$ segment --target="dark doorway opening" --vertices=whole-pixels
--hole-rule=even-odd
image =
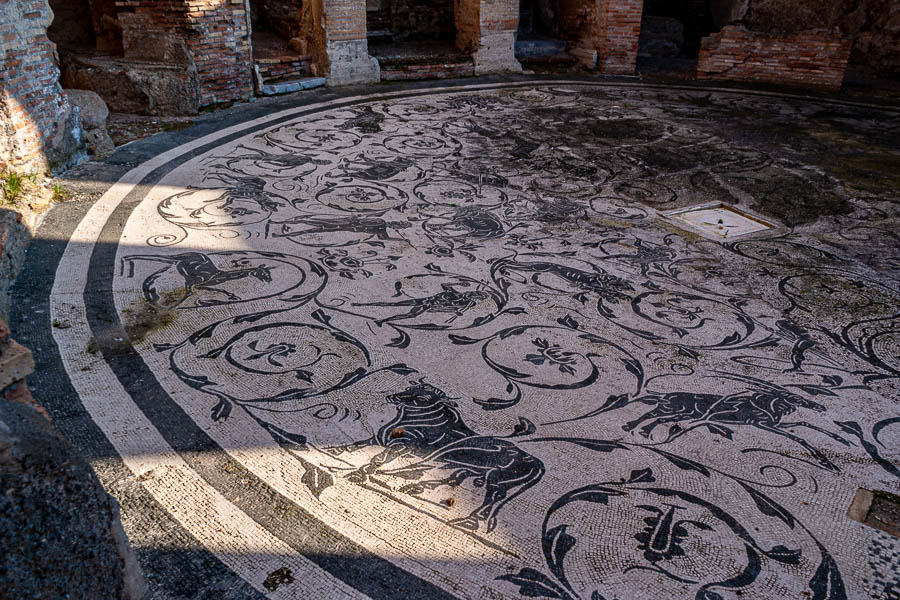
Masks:
[[[294,91],[293,87],[284,87],[309,76],[310,68],[310,58],[305,52],[301,30],[302,0],[250,0],[251,47],[254,64],[254,78],[256,82],[257,91],[263,93],[279,93],[279,91]]]
[[[566,53],[568,44],[562,31],[561,20],[561,11],[565,9],[560,0],[520,0],[519,9],[519,22],[516,39],[515,53],[517,60],[531,68],[546,66],[564,65],[569,66],[575,63],[575,59]]]
[[[47,37],[55,43],[61,54],[101,54],[117,56],[123,56],[123,36],[115,0],[51,0],[49,3],[54,15],[53,21],[47,29]]]
[[[638,52],[637,71],[643,74],[658,73],[680,78],[694,78],[696,71],[696,64],[702,39],[717,29],[714,24],[710,0],[644,0]]]
[[[471,56],[459,50],[456,44],[455,10],[453,0],[366,0],[368,52],[378,60],[382,71],[382,80],[445,78],[457,76],[470,76],[474,74],[474,67]]]

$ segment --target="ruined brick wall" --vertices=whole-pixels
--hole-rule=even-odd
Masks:
[[[343,85],[373,82],[380,80],[380,73],[377,61],[368,55],[366,7],[365,0],[317,0],[322,2],[324,19],[319,21],[324,23],[324,51],[313,51],[314,64],[320,64],[314,57],[319,56],[326,57],[320,62],[327,63],[327,80],[330,85]],[[322,40],[313,30],[314,40]]]
[[[480,20],[482,31],[516,31],[518,27],[519,9],[518,2],[511,0],[482,0],[480,10]]]
[[[177,40],[183,40],[191,60],[191,67],[196,69],[200,92],[200,106],[246,99],[252,95],[251,58],[248,15],[244,0],[118,0],[117,5],[127,48],[131,35],[149,41],[147,31],[153,30],[160,47],[155,49],[142,42],[134,52],[179,54]]]
[[[856,70],[897,77],[900,73],[900,3],[896,0],[820,0],[816,2],[798,2],[794,0],[711,0],[714,21],[718,29],[729,23],[744,25],[749,31],[773,34],[790,34],[815,31],[836,33],[854,42],[849,64]]]
[[[726,26],[723,30],[704,39],[701,48],[698,63],[698,78],[707,79],[764,82],[776,84],[820,88],[835,91],[840,90],[851,49],[851,41],[834,34],[819,32],[805,32],[790,34],[778,34],[753,32],[739,26]]]
[[[53,18],[47,0],[0,0],[0,70],[0,166],[0,170],[41,171],[63,167],[84,155],[77,119],[60,87],[55,45],[46,37],[46,29]]]
[[[187,42],[196,66],[200,87],[200,100],[201,106],[217,103],[249,99],[253,90],[251,71],[252,64],[248,16],[244,0],[186,0],[188,33]]]
[[[330,41],[366,39],[366,16],[365,3],[358,0],[325,0],[325,27]]]
[[[477,49],[473,55],[476,75],[508,71],[521,71],[521,66],[515,58],[514,48],[519,16],[519,5],[517,0],[480,0],[478,8],[478,36]]]

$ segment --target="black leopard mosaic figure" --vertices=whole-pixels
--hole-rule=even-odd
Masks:
[[[348,475],[349,480],[359,483],[376,474],[392,475],[408,479],[419,479],[432,468],[450,470],[446,478],[417,481],[404,487],[399,491],[413,495],[443,486],[457,487],[471,477],[475,486],[486,488],[482,504],[466,517],[448,521],[453,526],[475,531],[484,523],[488,533],[496,527],[496,516],[503,506],[539,482],[546,471],[542,461],[518,448],[515,444],[503,438],[478,434],[464,423],[456,404],[440,389],[422,382],[412,382],[405,390],[387,397],[387,401],[397,406],[397,414],[372,437],[346,446],[332,448],[328,451],[335,455],[358,450],[370,446],[378,446],[384,449],[367,464]],[[394,469],[383,468],[394,460],[410,457],[417,459],[413,463]]]

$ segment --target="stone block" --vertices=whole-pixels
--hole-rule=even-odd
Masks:
[[[372,83],[380,80],[380,68],[377,60],[369,55],[367,41],[363,38],[353,40],[340,40],[330,41],[327,46],[327,50],[329,62],[329,70],[327,78],[328,85],[336,86]]]
[[[137,63],[109,57],[91,56],[72,56],[65,61],[63,81],[66,87],[89,90],[97,93],[113,112],[155,115],[191,115],[198,113],[200,102],[197,74],[190,69],[173,65],[149,63]]]
[[[100,96],[95,91],[87,90],[69,89],[64,92],[75,109],[77,109],[80,117],[82,125],[86,130],[106,127],[106,121],[109,114],[109,110],[106,104]]]
[[[515,31],[483,31],[481,35],[478,49],[473,54],[475,65],[475,75],[508,72],[521,72],[522,68],[515,56]]]

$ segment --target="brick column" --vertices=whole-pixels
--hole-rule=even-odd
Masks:
[[[521,66],[515,58],[514,51],[515,37],[518,26],[519,0],[456,0],[455,5],[456,45],[461,51],[469,53],[473,56],[476,75],[512,71],[521,71]]]
[[[368,54],[366,15],[366,8],[364,0],[314,0],[322,2],[324,18],[324,36],[313,40],[324,46],[324,54],[327,58],[327,80],[329,85],[344,85],[368,83],[380,80],[380,70],[377,60]],[[321,48],[317,54],[322,55]]]
[[[561,5],[561,21],[563,32],[571,42],[570,53],[589,68],[596,68],[603,73],[612,74],[633,74],[635,69],[643,4],[643,0],[565,0]]]
[[[613,74],[633,74],[635,70],[637,55],[643,4],[643,0],[604,0],[600,24],[599,36],[597,49],[598,53],[598,68],[602,73]]]
[[[515,57],[514,49],[519,16],[519,0],[476,0],[479,4],[478,17],[479,29],[478,46],[473,54],[476,75],[512,71],[521,71],[522,67]]]

